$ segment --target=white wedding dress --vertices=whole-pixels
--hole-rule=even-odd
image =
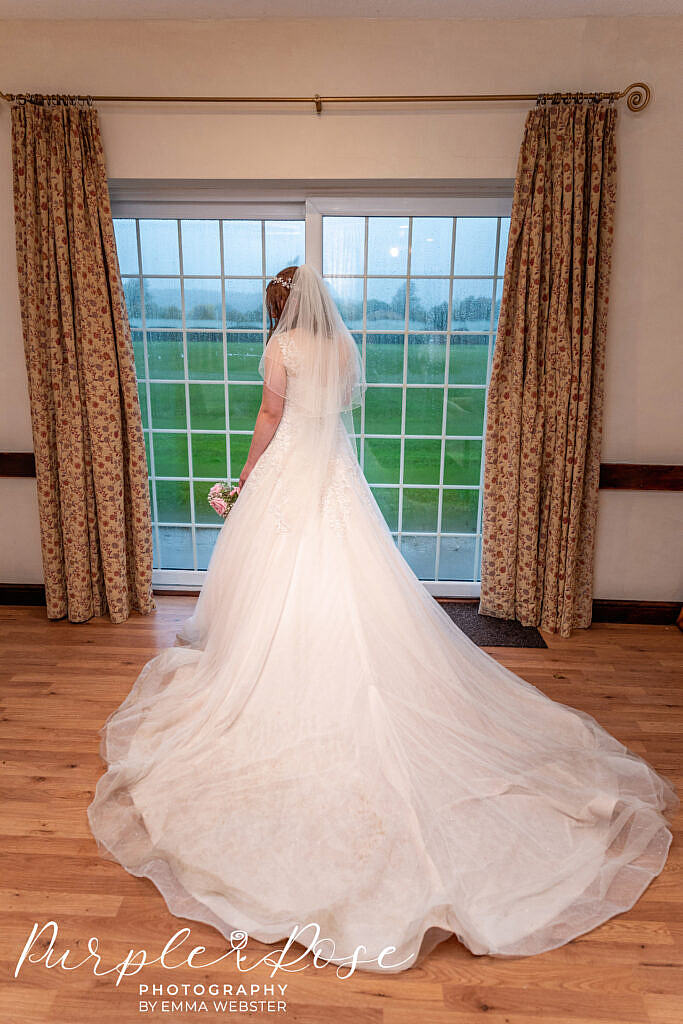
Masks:
[[[274,944],[310,923],[319,925],[327,959],[343,964],[364,946],[359,966],[368,970],[403,970],[452,933],[474,953],[504,957],[537,954],[561,945],[631,907],[665,864],[672,836],[666,820],[680,804],[671,784],[583,712],[556,702],[503,667],[468,639],[420,583],[400,554],[362,473],[341,417],[336,420],[323,465],[317,423],[298,406],[296,332],[277,339],[289,380],[282,420],[219,534],[195,613],[182,630],[186,645],[167,648],[145,666],[128,696],[103,726],[102,753],[108,764],[87,814],[102,853],[156,884],[173,914]],[[380,965],[380,953],[395,946]]]

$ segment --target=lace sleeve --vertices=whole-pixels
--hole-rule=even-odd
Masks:
[[[288,374],[294,374],[296,370],[295,348],[294,341],[290,332],[282,332],[276,339],[279,343],[280,350],[282,361]]]
[[[286,346],[284,335],[273,335],[268,342],[264,350],[259,363],[258,371],[266,386],[272,391],[279,395],[284,397],[287,389],[287,374],[288,370],[287,359],[285,354]]]

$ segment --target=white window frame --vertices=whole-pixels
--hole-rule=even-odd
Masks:
[[[511,196],[414,197],[382,197],[369,195],[352,197],[332,196],[317,196],[306,201],[306,257],[322,274],[323,236],[323,216],[433,216],[457,217],[469,216],[492,217],[509,217],[511,212]],[[429,593],[441,597],[478,597],[481,587],[479,580],[461,581],[437,580],[422,582]],[[474,562],[478,566],[480,559],[481,527],[481,497],[483,486],[483,458],[479,485],[479,497]],[[485,420],[492,351],[490,345],[486,383],[484,416]],[[402,389],[406,389],[407,353],[404,359]],[[400,480],[403,481],[403,454],[404,446],[402,442]],[[437,525],[437,554],[441,525],[440,516]],[[493,267],[498,267],[498,240]],[[494,307],[497,298],[495,287],[493,297]],[[399,502],[403,486],[399,483]],[[439,510],[443,498],[439,493]],[[448,349],[446,359],[446,373],[448,366]],[[443,484],[439,483],[439,491],[443,491]],[[406,319],[408,315],[408,303],[406,303]],[[401,441],[406,437],[402,430]],[[450,342],[451,330],[447,335]],[[413,536],[413,531],[405,531]]]
[[[468,195],[444,195],[441,188],[435,196],[424,196],[424,182],[418,195],[378,195],[370,190],[364,196],[351,187],[349,195],[338,194],[303,196],[298,188],[288,197],[284,188],[266,198],[258,198],[257,183],[251,183],[247,193],[231,200],[229,191],[222,188],[208,197],[199,190],[180,189],[174,192],[170,185],[156,191],[143,184],[112,195],[112,210],[114,218],[231,219],[304,220],[306,260],[322,273],[323,216],[472,216],[510,217],[513,182],[507,189],[495,189],[496,194],[477,194],[476,182],[473,196],[471,182]],[[172,589],[200,589],[207,570],[154,569],[154,586]],[[480,593],[480,583],[476,581],[423,581],[428,592],[439,597],[477,597]],[[481,536],[481,521],[477,525],[477,538]],[[376,187],[389,191],[390,185],[384,184]],[[477,539],[476,565],[480,556]],[[488,385],[491,355],[489,349]],[[250,193],[253,187],[255,194],[253,200]]]

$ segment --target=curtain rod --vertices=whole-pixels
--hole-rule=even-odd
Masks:
[[[189,103],[299,103],[314,104],[316,113],[321,114],[324,104],[345,103],[414,103],[536,101],[540,98],[564,100],[569,98],[620,99],[627,95],[627,106],[632,111],[640,111],[648,105],[651,97],[650,87],[645,82],[635,82],[619,92],[573,93],[561,92],[534,94],[462,95],[413,95],[337,96],[322,96],[318,94],[312,96],[181,96],[76,96],[69,99],[98,102]],[[8,102],[22,98],[18,95],[0,93],[0,98]]]

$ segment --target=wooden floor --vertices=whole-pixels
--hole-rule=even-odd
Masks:
[[[680,1024],[683,1019],[683,849],[680,814],[667,866],[632,909],[561,948],[535,957],[511,960],[474,956],[453,939],[439,946],[422,964],[400,975],[357,974],[341,982],[331,967],[271,976],[264,966],[240,973],[231,960],[208,969],[150,967],[116,985],[116,975],[94,976],[91,963],[72,970],[26,962],[14,979],[15,965],[35,922],[58,924],[53,963],[69,948],[68,967],[86,958],[89,937],[98,936],[102,972],[118,964],[132,947],[157,958],[167,940],[186,923],[192,930],[188,946],[206,945],[202,961],[219,957],[225,948],[217,932],[206,926],[173,918],[150,881],[129,876],[118,864],[100,858],[88,828],[86,810],[102,768],[98,753],[98,729],[127,693],[144,663],[163,647],[173,644],[176,627],[191,611],[192,597],[159,597],[157,612],[114,626],[103,618],[80,625],[47,621],[43,608],[0,608],[0,675],[3,683],[2,744],[3,847],[1,939],[3,1024],[132,1022],[147,1019],[266,1021],[282,1019],[299,1024],[460,1024],[485,1020],[489,1024],[624,1022],[628,1024]],[[490,654],[555,699],[587,711],[620,740],[681,787],[683,635],[674,627],[597,626],[564,641],[547,635],[548,650],[492,648]],[[199,1000],[195,1012],[162,1012],[160,995],[154,1012],[139,1012],[139,984],[220,985],[264,985],[286,982],[286,1013],[227,1013],[201,1009],[201,994],[175,997]],[[257,961],[268,948],[249,942],[249,963]],[[183,963],[180,951],[170,962]]]

